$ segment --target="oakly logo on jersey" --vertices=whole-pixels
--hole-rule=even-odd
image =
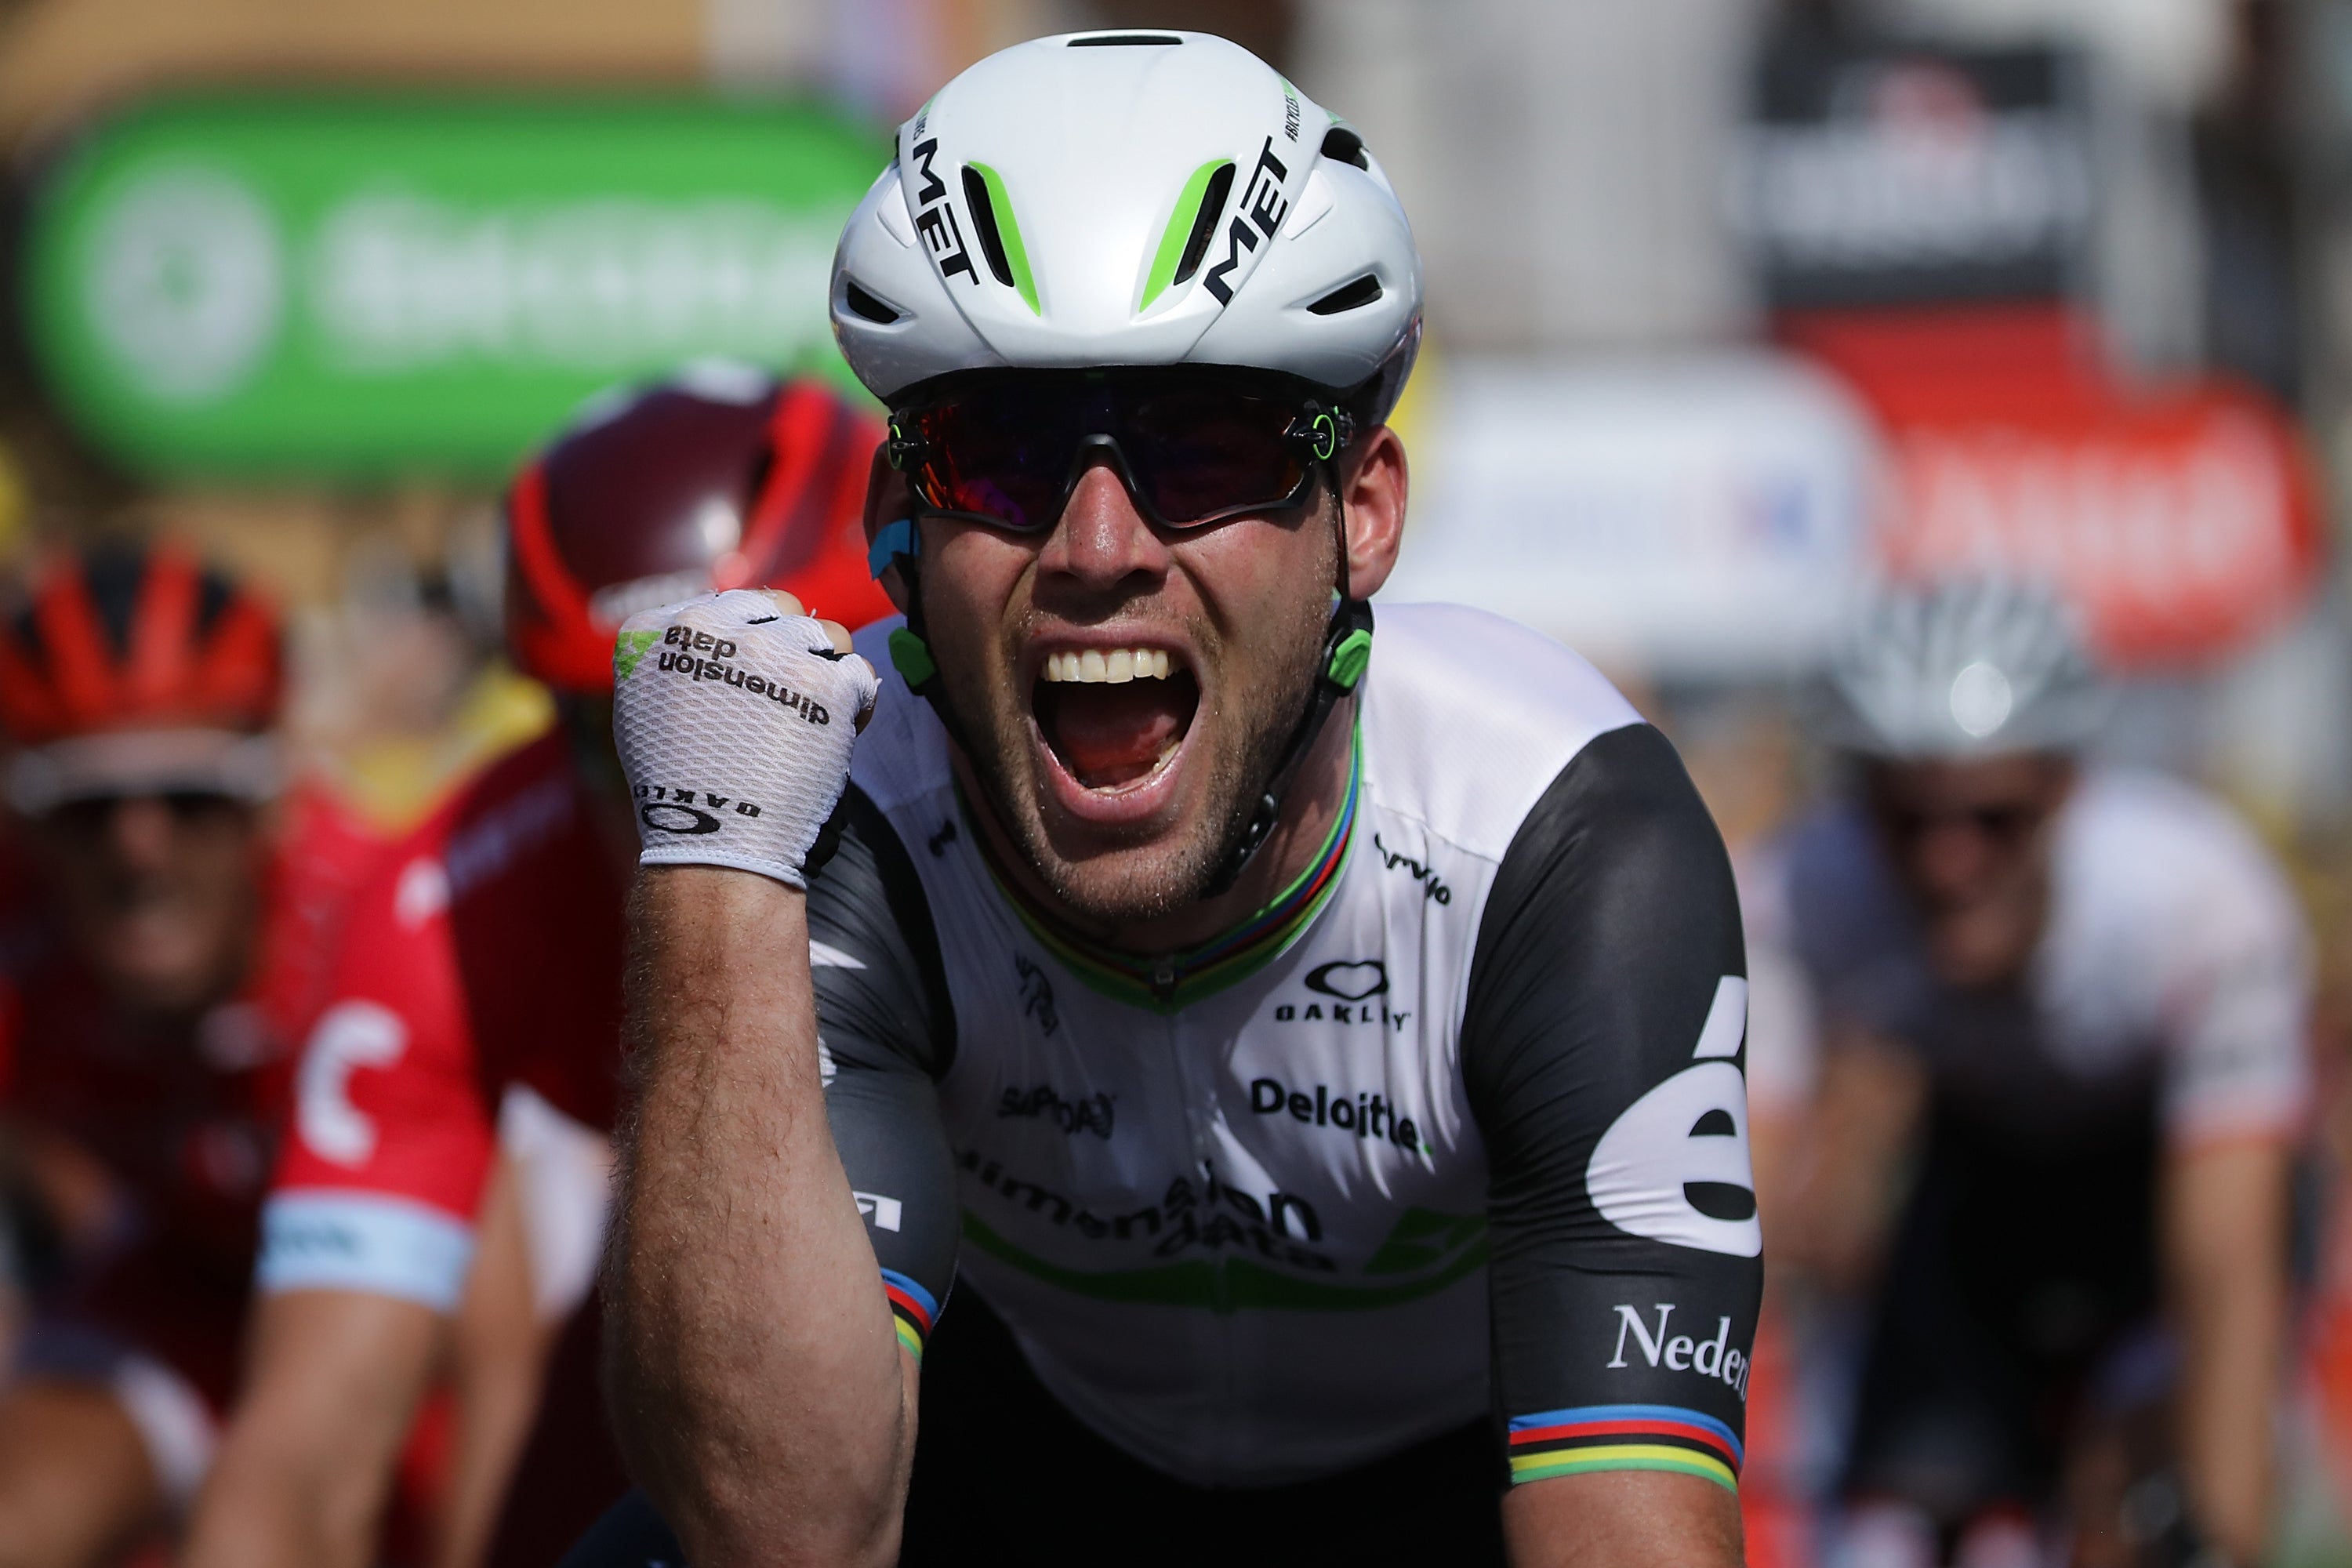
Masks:
[[[1024,1089],[1013,1086],[1003,1089],[997,1110],[999,1120],[1019,1118],[1050,1121],[1067,1135],[1086,1131],[1106,1140],[1112,1135],[1115,1119],[1113,1096],[1102,1091],[1074,1098],[1065,1097],[1050,1085],[1042,1084]]]
[[[979,280],[951,201],[948,199],[948,183],[932,168],[939,153],[939,139],[933,137],[914,144],[908,155],[908,167],[918,182],[915,193],[916,226],[944,276],[961,272],[975,288]],[[919,135],[922,123],[919,120],[916,128]]]
[[[1330,1000],[1277,1004],[1272,1012],[1276,1022],[1329,1022],[1352,1026],[1388,1026],[1401,1032],[1412,1012],[1390,1010],[1384,998],[1390,984],[1384,964],[1377,960],[1328,962],[1310,970],[1303,980],[1307,989]]]
[[[1598,1141],[1587,1166],[1588,1193],[1596,1209],[1620,1230],[1673,1245],[1749,1258],[1762,1251],[1748,1151],[1747,1100],[1743,1075],[1736,1062],[1746,1027],[1747,982],[1739,976],[1721,976],[1693,1054],[1699,1064],[1679,1071],[1642,1096],[1617,1117]]]
[[[1208,1165],[1200,1183],[1183,1175],[1173,1178],[1158,1202],[1110,1215],[1100,1215],[1041,1184],[1006,1173],[996,1160],[968,1150],[959,1156],[960,1166],[983,1188],[1089,1240],[1151,1240],[1153,1257],[1172,1258],[1192,1249],[1246,1248],[1269,1260],[1322,1272],[1336,1272],[1335,1260],[1299,1243],[1321,1241],[1322,1228],[1314,1206],[1303,1196],[1278,1191],[1260,1194],[1224,1184]]]
[[[1373,845],[1388,870],[1402,870],[1422,886],[1424,898],[1442,906],[1451,904],[1452,891],[1433,870],[1420,861],[1390,849],[1381,842],[1379,832],[1373,833]]]
[[[1635,1357],[1653,1368],[1692,1373],[1725,1383],[1745,1402],[1750,1363],[1740,1349],[1728,1345],[1731,1318],[1719,1316],[1714,1338],[1701,1340],[1686,1334],[1669,1335],[1670,1321],[1675,1305],[1663,1302],[1657,1306],[1654,1332],[1636,1306],[1619,1303],[1612,1308],[1618,1318],[1612,1356],[1605,1364],[1608,1369],[1625,1369],[1634,1363],[1627,1356],[1629,1336]]]
[[[1360,1139],[1381,1139],[1410,1152],[1431,1152],[1422,1143],[1412,1118],[1400,1115],[1381,1094],[1359,1092],[1351,1100],[1344,1089],[1334,1096],[1325,1084],[1316,1084],[1310,1096],[1303,1087],[1291,1088],[1276,1078],[1262,1077],[1250,1081],[1251,1110],[1261,1116],[1286,1113],[1299,1123],[1332,1128]]]
[[[688,837],[717,833],[722,826],[721,817],[714,813],[727,812],[751,819],[761,816],[761,806],[750,801],[709,792],[637,784],[634,792],[640,804],[639,818],[649,829]]]
[[[737,645],[730,639],[712,637],[711,634],[675,626],[666,629],[662,639],[666,647],[656,661],[659,671],[677,671],[697,681],[717,681],[770,700],[799,714],[805,721],[817,725],[829,724],[829,713],[823,704],[772,679],[746,671],[725,661],[736,656]],[[831,649],[809,651],[830,656]]]

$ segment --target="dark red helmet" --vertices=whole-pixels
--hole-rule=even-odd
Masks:
[[[628,615],[714,588],[772,586],[792,590],[814,613],[855,626],[892,610],[869,574],[861,521],[871,458],[881,436],[880,424],[816,381],[803,378],[779,384],[747,368],[706,368],[589,412],[519,474],[508,493],[505,619],[509,653],[523,671],[561,690],[609,692],[614,632]]]
[[[0,723],[20,748],[129,729],[204,729],[254,733],[271,728],[279,714],[284,687],[282,640],[277,613],[258,596],[170,544],[103,546],[54,556],[35,571],[25,605],[0,634]]]

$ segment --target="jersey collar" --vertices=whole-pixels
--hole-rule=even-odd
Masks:
[[[1361,722],[1353,731],[1349,780],[1343,803],[1321,847],[1305,869],[1263,908],[1231,929],[1192,948],[1167,955],[1145,956],[1117,950],[1078,931],[1037,905],[999,869],[983,834],[971,835],[992,881],[1032,935],[1091,988],[1124,1005],[1173,1014],[1248,977],[1283,952],[1309,926],[1336,891],[1351,837],[1360,795],[1361,773]],[[967,818],[971,815],[959,790],[958,798]]]

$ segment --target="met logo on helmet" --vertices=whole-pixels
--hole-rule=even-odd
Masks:
[[[961,272],[975,288],[980,281],[951,204],[947,200],[948,185],[931,168],[939,151],[939,138],[932,137],[912,147],[908,155],[910,166],[918,175],[916,227],[938,260],[942,275]]]
[[[1282,184],[1288,177],[1287,166],[1273,153],[1271,135],[1267,136],[1239,200],[1229,231],[1228,258],[1203,275],[1202,286],[1223,304],[1229,304],[1234,294],[1228,277],[1237,268],[1244,252],[1256,250],[1260,236],[1251,228],[1253,221],[1266,239],[1272,240],[1289,211],[1289,202],[1281,196]]]

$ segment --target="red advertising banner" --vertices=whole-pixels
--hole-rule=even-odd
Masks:
[[[1899,325],[1792,333],[1847,374],[1884,423],[1893,460],[1876,556],[1890,574],[1908,578],[1999,574],[2053,582],[2084,609],[2103,652],[2118,667],[2180,666],[2238,650],[2291,616],[2316,580],[2324,549],[2316,488],[2298,431],[2284,409],[2257,389],[2212,379],[2147,394],[2112,385],[2054,348],[2063,333],[2011,331],[2011,353],[1956,357],[1957,339],[1986,349],[2004,341],[1996,322],[1969,330],[1965,311],[1919,327],[1908,345]]]

